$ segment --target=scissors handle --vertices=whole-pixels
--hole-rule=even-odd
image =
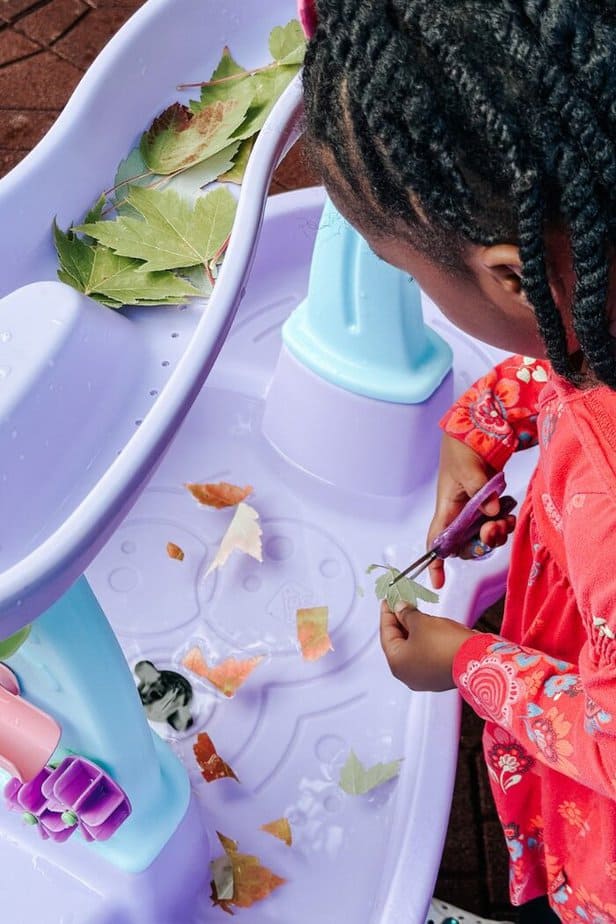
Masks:
[[[461,512],[435,539],[432,544],[432,549],[443,559],[459,554],[470,541],[476,538],[482,525],[495,518],[488,516],[481,512],[480,507],[495,494],[500,498],[501,507],[497,518],[507,515],[516,505],[515,499],[508,497],[501,497],[506,487],[506,481],[503,473],[499,472],[491,479],[474,495],[469,500]]]
[[[461,554],[472,541],[478,539],[481,526],[485,523],[508,515],[518,504],[512,496],[501,496],[506,487],[505,475],[500,471],[482,487],[467,503],[461,512],[434,540],[430,549],[406,569],[396,576],[391,585],[406,577],[413,579],[423,572],[436,557],[443,559]],[[479,508],[496,493],[500,499],[500,511],[495,517],[485,515]]]

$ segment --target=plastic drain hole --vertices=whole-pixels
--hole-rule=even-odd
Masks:
[[[161,363],[161,366],[164,367],[168,367],[170,364],[171,363],[167,360],[163,360]]]
[[[151,389],[149,393],[151,397],[152,396],[153,397],[158,395],[158,390],[156,389]]]
[[[171,334],[171,338],[175,339],[179,337],[180,336],[178,332],[172,332]]]

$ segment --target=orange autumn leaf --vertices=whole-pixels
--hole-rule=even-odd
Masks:
[[[176,560],[183,561],[185,556],[184,552],[181,547],[172,542],[168,542],[166,547],[167,553],[169,557]]]
[[[214,882],[212,882],[212,902],[232,914],[231,906],[243,908],[248,908],[257,902],[266,898],[277,888],[287,881],[262,865],[257,857],[238,852],[238,844],[218,832],[219,839],[232,865],[234,890],[232,899],[218,899]]]
[[[243,684],[254,670],[263,660],[262,655],[243,660],[239,660],[232,657],[213,667],[208,666],[199,648],[192,647],[181,662],[187,669],[207,680],[220,690],[226,697],[232,697]]]
[[[201,771],[202,775],[207,782],[210,782],[224,778],[231,778],[239,782],[239,780],[233,769],[219,756],[211,739],[207,733],[200,733],[193,747],[194,754]]]
[[[297,609],[297,634],[304,660],[316,661],[333,649],[328,632],[328,607],[314,607]]]
[[[186,487],[200,504],[209,506],[219,509],[234,506],[244,500],[253,492],[253,487],[248,485],[242,488],[226,482],[220,482],[218,483],[189,483],[185,485]]]
[[[288,846],[292,846],[292,833],[289,821],[286,817],[284,817],[262,825],[261,830],[274,836],[282,841]]]

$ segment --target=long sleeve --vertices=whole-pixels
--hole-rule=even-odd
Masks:
[[[533,757],[552,768],[611,798],[616,798],[616,581],[613,550],[616,527],[616,498],[606,492],[581,493],[577,492],[559,523],[567,556],[568,575],[586,634],[577,665],[561,661],[531,648],[513,644],[496,635],[477,633],[461,646],[454,663],[454,679],[462,695],[480,716],[492,720],[510,732]]]
[[[514,451],[537,445],[537,404],[539,395],[548,380],[550,369],[549,362],[516,355],[504,361],[475,383],[456,403],[441,420],[441,427],[449,435],[467,444],[496,469],[502,469]]]

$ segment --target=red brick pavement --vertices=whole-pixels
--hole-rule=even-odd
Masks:
[[[50,128],[84,72],[101,48],[141,4],[143,0],[0,0],[0,177],[21,160]],[[480,914],[498,917],[513,917],[507,901],[506,853],[489,794],[487,780],[481,757],[481,723],[465,708],[457,780],[448,835],[437,890],[442,898]],[[272,193],[309,184],[312,179],[297,150],[292,152],[277,172]],[[488,617],[490,626],[499,617],[496,611]]]

